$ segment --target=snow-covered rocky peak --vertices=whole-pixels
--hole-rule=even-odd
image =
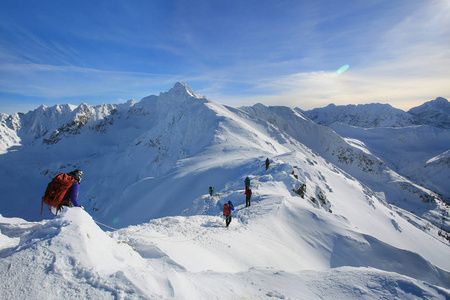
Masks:
[[[182,95],[186,95],[190,97],[199,98],[204,98],[193,90],[192,88],[185,83],[181,82],[177,82],[174,86],[169,92],[181,93]]]
[[[148,96],[142,99],[142,100],[132,107],[132,112],[135,114],[146,115],[153,111],[157,111],[161,113],[174,113],[174,111],[183,111],[194,104],[202,104],[207,102],[208,100],[195,92],[187,85],[184,83],[177,82],[168,92],[161,92],[159,96],[154,95]]]
[[[173,99],[187,99],[194,98],[198,99],[205,98],[200,95],[194,91],[193,91],[191,87],[184,83],[177,82],[172,89],[171,88],[168,92],[162,93],[161,92],[160,97],[168,100]]]
[[[450,128],[450,103],[446,98],[439,97],[434,100],[429,101],[420,106],[410,109],[408,113],[417,117],[421,119],[423,123],[433,126],[443,128]]]

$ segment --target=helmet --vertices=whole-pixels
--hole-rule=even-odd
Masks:
[[[227,203],[231,205],[233,203],[231,201],[227,201],[229,202]]]
[[[68,174],[73,177],[78,183],[80,183],[84,176],[82,171],[78,169],[77,169],[73,171]]]

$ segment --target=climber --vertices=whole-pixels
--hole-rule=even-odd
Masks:
[[[228,227],[231,222],[232,218],[232,213],[230,212],[234,210],[234,207],[231,201],[228,201],[228,203],[225,203],[223,206],[223,215],[225,216],[226,222],[226,227]]]

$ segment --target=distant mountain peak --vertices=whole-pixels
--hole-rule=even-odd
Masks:
[[[450,112],[450,102],[446,99],[442,97],[439,97],[434,100],[429,101],[423,104],[422,106],[434,107],[432,108],[434,108],[442,111],[448,113]]]
[[[410,114],[418,117],[426,124],[442,128],[450,128],[450,102],[446,99],[442,97],[439,97],[434,100],[429,101],[417,107],[412,108],[407,112]]]
[[[447,107],[449,107],[450,106],[450,102],[446,99],[442,97],[437,97],[434,101],[439,107],[441,105]],[[432,101],[430,101],[430,102],[434,102]]]
[[[436,109],[443,110],[449,112],[450,110],[450,103],[446,98],[440,97],[438,97],[434,100],[428,101],[421,105],[413,108],[408,111],[409,113],[413,113],[417,111],[423,110],[425,108],[431,108],[431,107]]]
[[[145,97],[138,102],[132,106],[132,110],[136,113],[147,115],[151,111],[159,108],[156,107],[166,107],[167,113],[171,113],[180,112],[191,106],[191,104],[204,103],[209,101],[206,97],[202,96],[194,91],[193,89],[186,84],[181,82],[177,82],[169,91],[160,93],[159,96],[155,95],[152,95]]]

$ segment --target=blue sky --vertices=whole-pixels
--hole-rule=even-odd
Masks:
[[[185,82],[197,92],[215,101],[232,106],[252,105],[259,102],[269,105],[282,105],[310,109],[330,104],[387,103],[405,110],[440,96],[450,98],[450,0],[321,0],[309,1],[259,0],[212,0],[186,1],[152,0],[58,1],[2,0],[0,5],[0,112],[9,114],[31,110],[43,104],[47,106],[68,103],[76,105],[85,102],[90,104],[117,103],[167,91],[178,81]]]

